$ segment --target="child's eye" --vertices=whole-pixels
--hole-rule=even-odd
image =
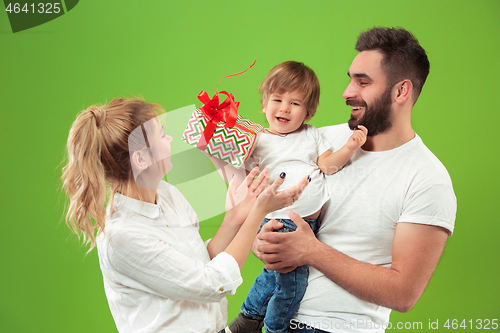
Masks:
[[[292,105],[299,106],[300,106],[300,104],[295,102],[292,102]]]
[[[279,102],[280,104],[281,100],[279,99],[274,99],[275,102]]]

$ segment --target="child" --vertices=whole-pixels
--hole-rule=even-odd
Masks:
[[[310,176],[310,183],[299,200],[289,207],[268,214],[261,225],[272,219],[276,219],[284,225],[278,232],[294,231],[297,226],[288,218],[288,211],[292,210],[309,223],[314,232],[319,228],[318,218],[322,207],[328,199],[328,194],[324,185],[324,173],[330,175],[341,169],[349,160],[355,151],[366,142],[367,129],[361,125],[353,134],[346,145],[333,154],[315,127],[304,123],[313,117],[319,102],[320,89],[318,80],[314,72],[302,63],[289,61],[275,66],[269,73],[259,87],[259,91],[262,95],[261,102],[269,127],[260,134],[254,150],[250,159],[261,168],[268,168],[271,177],[276,177],[282,170],[286,172],[287,179],[280,188],[285,190],[306,174]],[[303,296],[307,285],[308,269],[306,264],[286,274],[263,269],[251,288],[238,316],[226,329],[226,333],[259,332],[264,324],[266,332],[286,332]]]

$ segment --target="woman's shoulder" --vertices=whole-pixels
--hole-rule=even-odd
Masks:
[[[179,199],[185,199],[182,193],[174,186],[163,180],[161,180],[159,185],[157,189],[157,194],[162,197],[166,199],[170,199],[174,200]]]
[[[181,191],[174,186],[162,180],[157,190],[158,195],[163,200],[160,200],[160,203],[170,205],[174,210],[185,209],[190,210],[191,212],[192,208],[188,201],[181,192]]]

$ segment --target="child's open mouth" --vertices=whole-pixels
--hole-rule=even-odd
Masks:
[[[280,122],[287,122],[290,120],[285,118],[280,117],[276,117],[276,119]]]

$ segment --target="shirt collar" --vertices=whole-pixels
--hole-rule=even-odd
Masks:
[[[159,217],[160,213],[160,206],[158,205],[140,201],[123,195],[118,193],[116,193],[114,197],[113,206],[122,208],[144,216],[153,219]]]

